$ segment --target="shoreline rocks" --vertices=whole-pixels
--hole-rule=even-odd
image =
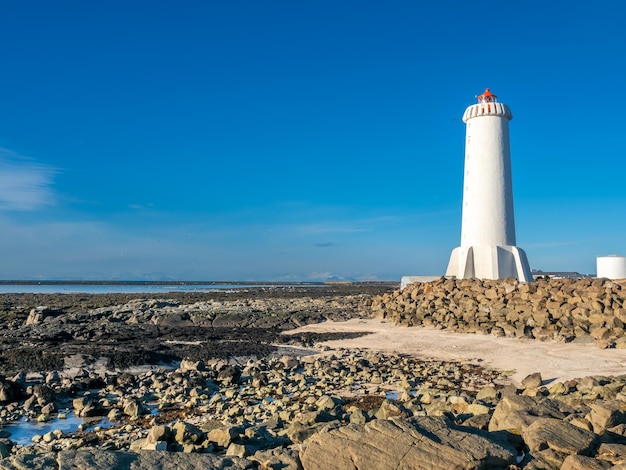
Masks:
[[[424,361],[413,356],[356,349],[280,351],[272,343],[285,340],[279,331],[299,322],[377,315],[405,325],[422,324],[461,329],[474,322],[478,333],[568,340],[567,327],[574,331],[573,340],[586,340],[602,329],[609,332],[599,345],[620,347],[619,319],[625,304],[621,284],[603,280],[539,282],[533,288],[511,281],[497,282],[441,280],[374,297],[356,294],[343,297],[212,300],[185,304],[173,299],[141,299],[82,312],[35,311],[28,322],[25,314],[10,332],[2,331],[5,351],[18,344],[18,354],[25,354],[35,344],[44,345],[44,353],[58,352],[68,367],[43,367],[35,370],[13,370],[0,383],[0,469],[131,468],[338,469],[453,468],[476,469],[623,469],[626,465],[626,376],[590,377],[546,384],[538,373],[524,378],[521,390],[508,383],[507,375],[469,362]],[[67,415],[84,416],[85,422],[74,431],[55,429],[34,437],[29,446],[12,442],[10,432],[20,419],[53,423]],[[136,354],[136,359],[156,358],[170,347],[180,356],[175,364],[129,369],[90,355],[89,345],[123,356]],[[313,346],[324,336],[301,336],[296,344]],[[6,356],[0,355],[0,370],[8,370]],[[251,354],[246,341],[263,345]]]
[[[0,375],[10,375],[23,371],[49,371],[67,368],[85,368],[100,362],[102,368],[121,369],[148,364],[157,365],[177,362],[185,358],[191,364],[211,359],[238,356],[266,356],[278,350],[275,345],[282,331],[310,323],[332,320],[340,321],[356,317],[368,317],[369,311],[363,305],[369,296],[365,294],[353,294],[342,296],[325,296],[325,287],[318,287],[316,297],[303,297],[300,291],[293,291],[291,297],[284,293],[277,298],[241,298],[240,292],[232,299],[212,299],[186,304],[174,299],[134,299],[124,304],[97,308],[86,311],[65,312],[60,308],[42,307],[33,309],[22,322],[17,314],[8,322],[9,315],[0,316]],[[299,346],[308,346],[325,337],[309,333],[281,339]],[[379,292],[383,287],[376,287],[375,292]],[[327,338],[338,337],[328,333]]]
[[[10,434],[2,440],[12,454],[0,463],[0,468],[9,468],[9,462],[17,462],[29,455],[88,449],[125,451],[158,450],[187,453],[209,453],[224,457],[254,458],[256,454],[272,453],[270,460],[280,460],[285,452],[297,461],[293,454],[314,435],[343,427],[349,423],[366,423],[376,420],[405,419],[414,415],[437,416],[455,412],[459,403],[474,403],[477,392],[487,386],[495,386],[503,377],[496,372],[470,364],[419,360],[409,356],[361,351],[340,350],[325,354],[309,356],[277,356],[247,361],[243,364],[209,361],[200,368],[149,371],[135,375],[111,371],[82,373],[70,378],[60,373],[60,380],[47,386],[56,409],[64,409],[69,403],[75,415],[115,417],[111,427],[101,428],[96,417],[92,425],[72,433],[53,432],[36,438],[36,442],[28,446],[17,445],[10,440]],[[46,378],[40,375],[28,378],[22,385],[25,398],[0,406],[0,425],[10,432],[9,424],[24,416],[33,419],[41,412],[42,404],[34,400],[27,409],[23,405]],[[153,409],[159,409],[146,415],[137,410]],[[266,377],[260,384],[256,381],[260,373]],[[98,388],[85,388],[86,382],[91,386],[98,384]],[[58,416],[52,411],[50,420]]]
[[[108,461],[121,465],[160,465],[168,469],[185,462],[217,468],[355,469],[360,468],[392,469],[404,464],[407,468],[477,468],[539,469],[609,468],[626,458],[626,377],[590,377],[544,386],[538,376],[530,375],[523,390],[510,386],[502,374],[470,363],[420,360],[412,356],[359,350],[338,350],[309,356],[274,356],[243,362],[208,361],[197,367],[147,371],[141,373],[84,371],[72,377],[59,373],[59,380],[45,385],[46,376],[30,374],[21,383],[24,397],[0,406],[0,469],[34,468],[64,468],[59,461],[105,469]],[[69,403],[75,414],[95,405],[99,415],[115,416],[109,427],[102,427],[100,417],[74,432],[53,431],[37,438],[28,446],[12,443],[9,424],[26,415],[35,419],[51,402],[57,410],[64,410]],[[218,379],[223,371],[235,369],[227,381]],[[28,402],[37,393],[46,400]],[[267,378],[260,384],[254,379],[261,373]],[[50,420],[60,412],[51,411]]]

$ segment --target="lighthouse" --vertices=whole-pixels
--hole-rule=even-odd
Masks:
[[[487,90],[478,97],[478,103],[468,107],[463,116],[466,128],[464,178],[461,241],[460,246],[452,251],[446,275],[458,278],[477,278],[496,279],[514,277],[523,282],[529,282],[533,279],[525,252],[516,246],[509,139],[509,122],[513,116],[508,106],[498,101],[496,95]]]

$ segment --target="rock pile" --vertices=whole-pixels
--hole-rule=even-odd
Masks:
[[[433,282],[411,284],[402,290],[376,297],[371,302],[373,316],[387,319],[399,325],[411,326],[420,325],[451,329],[459,332],[489,334],[497,336],[520,337],[568,342],[574,339],[596,341],[603,347],[626,348],[626,338],[624,326],[626,322],[626,288],[622,283],[605,279],[543,279],[530,283],[518,283],[516,279],[494,280],[467,279],[461,280],[443,278]]]

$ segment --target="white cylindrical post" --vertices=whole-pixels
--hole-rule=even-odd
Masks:
[[[618,279],[626,279],[626,257],[622,256],[613,255],[611,256],[605,256],[597,257],[597,272],[596,276],[599,278]]]

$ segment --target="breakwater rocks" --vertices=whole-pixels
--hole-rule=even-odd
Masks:
[[[460,332],[566,342],[573,341],[596,341],[600,347],[626,348],[626,284],[605,279],[541,279],[531,283],[519,283],[514,279],[497,280],[493,281],[476,279],[459,280],[443,278],[433,282],[412,284],[401,290],[375,297],[370,304],[375,317],[387,319],[398,325],[411,326],[420,325],[451,329]]]
[[[306,356],[283,355],[239,363],[222,360],[206,362],[183,361],[177,369],[133,373],[79,370],[70,373],[21,374],[0,383],[0,469],[85,469],[180,468],[324,470],[386,469],[562,469],[625,469],[626,457],[626,377],[592,377],[545,385],[538,373],[525,378],[522,390],[506,384],[501,374],[467,363],[424,361],[408,356],[353,350],[341,350]],[[31,445],[19,445],[11,440],[15,420],[26,418],[43,422],[57,419],[70,412],[89,420],[75,431],[54,430],[32,437]]]

